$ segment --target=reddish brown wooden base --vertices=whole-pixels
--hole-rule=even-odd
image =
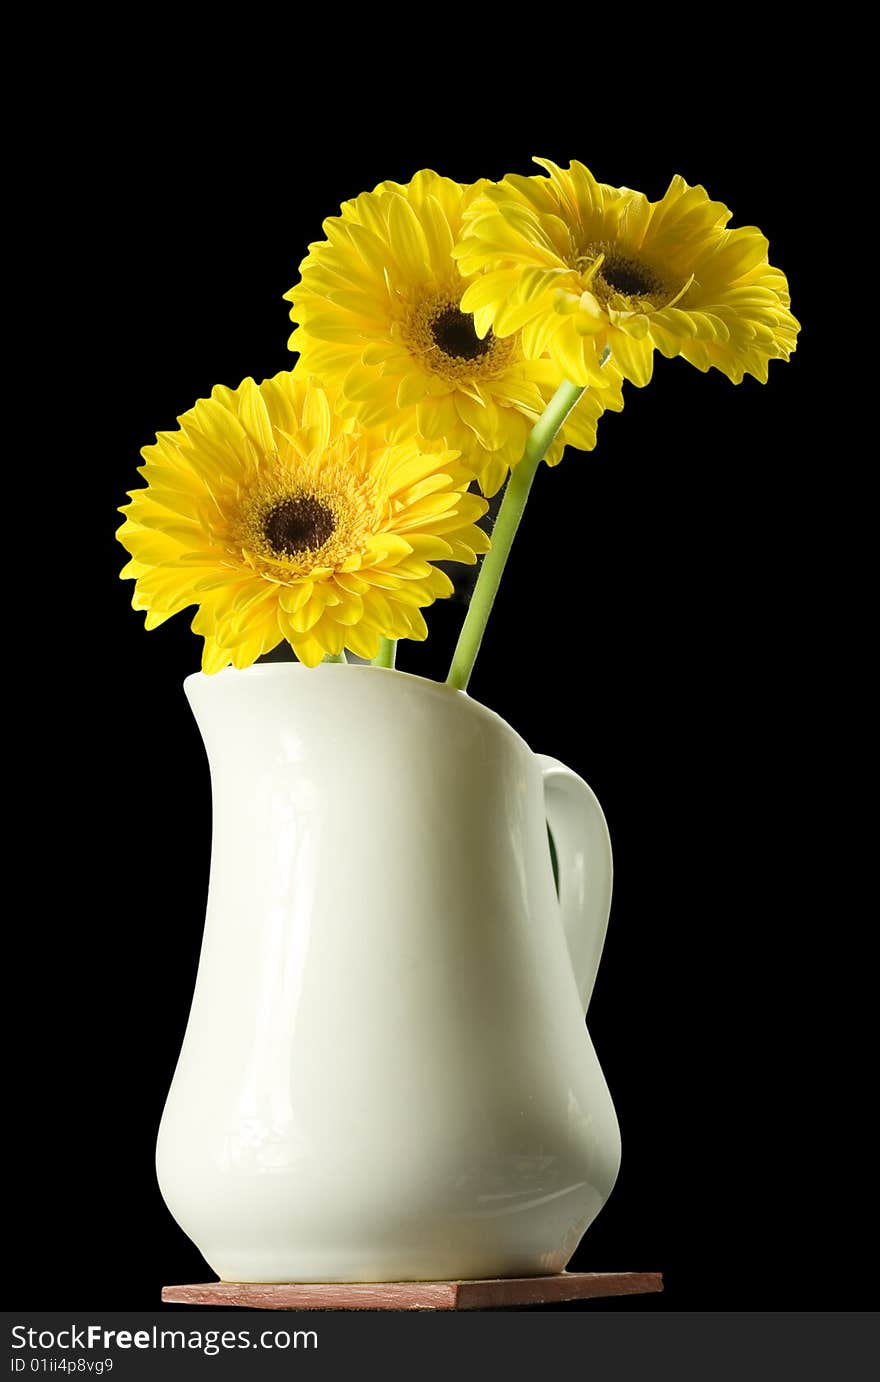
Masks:
[[[664,1289],[661,1273],[565,1273],[554,1276],[466,1281],[366,1283],[294,1283],[288,1284],[220,1282],[165,1286],[162,1291],[163,1302],[220,1307],[245,1307],[270,1310],[461,1310],[547,1304],[579,1299],[659,1292]]]

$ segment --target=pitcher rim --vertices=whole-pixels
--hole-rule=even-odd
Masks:
[[[531,753],[531,747],[512,725],[496,712],[464,691],[439,681],[395,668],[376,667],[369,664],[322,663],[312,669],[298,662],[279,661],[255,664],[243,669],[228,666],[215,673],[193,672],[183,679],[183,689],[189,700],[190,689],[242,678],[253,681],[270,679],[280,676],[306,677],[363,674],[379,675],[423,686],[435,694],[445,695],[452,701],[481,715],[513,737]]]

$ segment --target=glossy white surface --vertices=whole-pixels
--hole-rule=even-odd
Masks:
[[[157,1162],[161,1190],[172,1213],[222,1279],[263,1281],[447,1279],[560,1272],[612,1189],[621,1153],[614,1109],[582,1018],[601,952],[610,900],[610,846],[602,814],[587,785],[555,760],[537,758],[505,722],[458,691],[395,671],[343,665],[268,664],[187,679],[186,690],[206,744],[213,779],[214,831],[206,927],[190,1020],[160,1129]],[[563,920],[554,888],[546,829],[548,815],[559,847]]]

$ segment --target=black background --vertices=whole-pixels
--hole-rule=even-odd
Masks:
[[[231,56],[183,108],[180,72],[137,77],[122,65],[69,90],[28,152],[37,268],[15,270],[40,308],[28,379],[38,394],[37,448],[19,469],[24,559],[10,603],[26,646],[40,633],[8,749],[26,748],[16,799],[25,889],[11,916],[14,1196],[25,1212],[14,1246],[13,1307],[152,1308],[163,1282],[205,1280],[209,1271],[162,1205],[152,1169],[155,1134],[182,1036],[200,946],[209,858],[210,800],[206,760],[180,685],[200,656],[184,615],[146,636],[117,572],[126,557],[112,536],[143,445],[219,381],[230,386],[289,367],[286,291],[323,218],[360,190],[428,165],[462,181],[529,169],[530,154],[584,159],[601,179],[660,195],[676,170],[766,232],[805,330],[792,365],[771,364],[769,385],[728,381],[658,357],[654,382],[601,424],[599,449],[540,474],[471,688],[538,749],[561,757],[591,782],[604,806],[615,846],[617,891],[589,1025],[619,1113],[625,1152],[618,1187],[575,1256],[573,1268],[664,1270],[666,1296],[586,1309],[864,1308],[869,1254],[850,1189],[856,1135],[845,1075],[851,979],[847,915],[822,904],[821,867],[846,860],[827,840],[827,805],[814,780],[842,754],[840,708],[829,708],[843,638],[835,586],[848,555],[846,476],[829,438],[847,394],[820,325],[815,233],[805,213],[816,193],[813,128],[803,110],[766,98],[752,124],[728,96],[689,108],[632,98],[603,87],[579,102],[575,71],[563,75],[551,99],[508,99],[446,71],[441,102],[411,83],[405,93],[328,73],[323,118],[315,74],[307,95],[273,55],[274,101],[239,98]],[[443,676],[463,609],[449,601],[432,609],[430,643],[403,647],[399,666],[422,675]]]

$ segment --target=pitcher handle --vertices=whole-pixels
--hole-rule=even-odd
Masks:
[[[544,755],[536,755],[543,775],[546,815],[556,849],[558,868],[558,885],[561,916],[580,998],[585,1013],[589,1004],[603,948],[610,910],[613,872],[611,843],[604,815],[596,797],[586,782],[560,761]]]

